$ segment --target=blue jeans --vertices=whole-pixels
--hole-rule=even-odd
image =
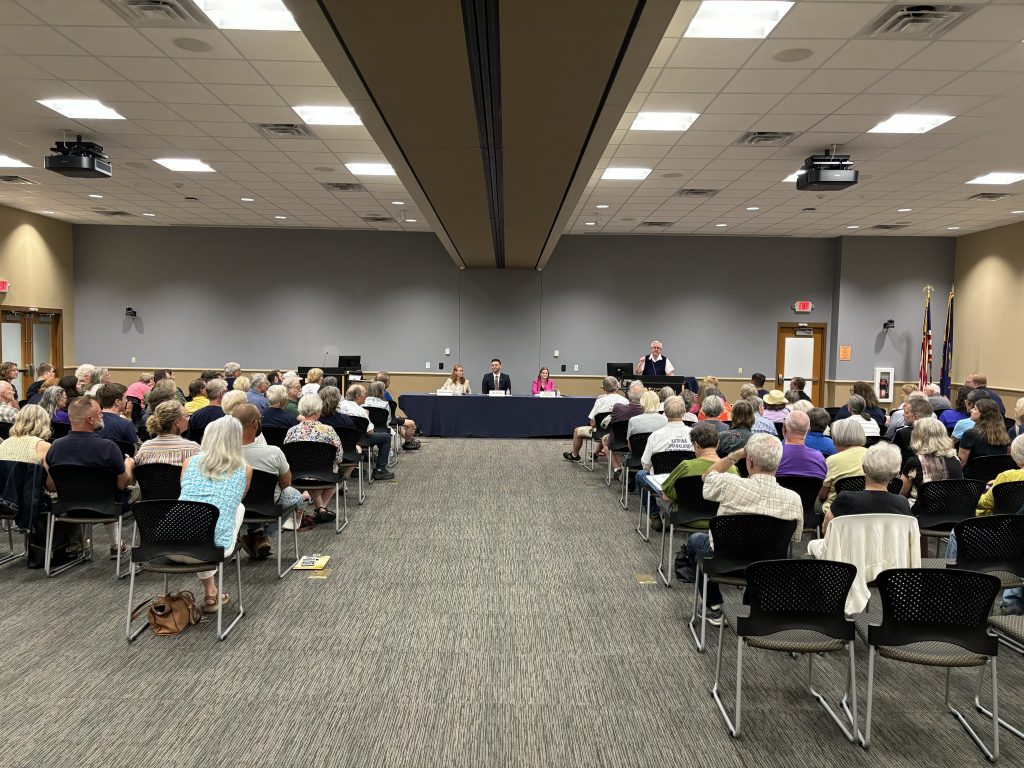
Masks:
[[[376,463],[376,469],[386,471],[391,444],[391,433],[379,432],[368,433],[368,442],[379,450]]]
[[[642,469],[636,473],[636,486],[639,491],[641,508],[645,508],[648,496],[651,496],[650,510],[652,518],[659,516],[660,510],[657,498],[643,480],[651,474],[649,471]]]
[[[696,564],[698,560],[714,553],[708,533],[694,533],[689,536],[685,545],[685,551],[689,567],[696,572]],[[707,588],[706,603],[709,607],[722,605],[723,600],[720,588],[716,583],[709,582]]]
[[[276,505],[284,509],[289,509],[293,510],[302,504],[302,499],[301,492],[291,486],[282,489]],[[278,525],[275,523],[270,524],[247,524],[247,533],[254,533],[264,532],[268,538],[272,538],[277,532]]]

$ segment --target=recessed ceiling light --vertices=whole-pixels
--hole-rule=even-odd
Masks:
[[[958,226],[951,226],[946,228],[948,229],[946,230],[958,230],[961,228]]]
[[[664,131],[686,131],[700,115],[696,113],[682,112],[639,112],[633,122],[629,130]]]
[[[955,116],[935,114],[919,114],[902,113],[894,115],[870,129],[867,133],[906,133],[917,134],[927,132],[955,118]]]
[[[0,155],[0,167],[10,168],[23,167],[31,167],[30,165],[7,155]]]
[[[605,180],[644,180],[650,173],[652,169],[644,168],[606,168],[602,174],[601,178]]]
[[[51,215],[55,214],[55,211],[49,210],[43,210],[38,213],[40,213],[46,215]]]
[[[351,106],[310,106],[296,106],[292,108],[302,119],[306,123],[312,125],[362,125],[362,121]]]
[[[345,163],[346,168],[354,175],[369,175],[392,176],[397,175],[390,164],[386,163],[364,163],[354,162],[352,163]]]
[[[240,201],[245,202],[254,202],[255,200],[254,198],[248,197],[247,197],[240,198]]]
[[[897,212],[910,212],[914,209],[910,208],[901,208],[897,209]]]
[[[67,117],[75,119],[125,119],[122,115],[98,101],[90,99],[48,99],[37,101],[42,105]]]
[[[283,220],[287,219],[287,217],[283,215],[277,215],[273,217],[278,220]]]
[[[716,229],[717,228],[722,228],[727,227],[727,224],[723,223],[719,223],[715,224]]]
[[[142,213],[142,216],[147,217],[155,217],[156,215],[157,214],[146,212]]]
[[[758,211],[761,209],[758,207],[748,207],[747,206],[746,211]]]
[[[173,171],[180,172],[215,172],[215,170],[201,160],[189,158],[158,158],[153,161]]]
[[[793,2],[779,2],[775,0],[704,0],[683,36],[685,37],[712,38],[746,38],[761,39],[767,37],[775,26],[786,14],[793,5]]]
[[[104,196],[100,194],[89,194],[88,196],[89,198],[98,199],[103,199]]]
[[[805,173],[805,169],[801,169],[792,173],[786,177],[781,181],[785,182],[795,182],[799,176]]]
[[[280,0],[193,0],[215,26],[221,29],[283,31],[296,31],[300,30],[292,15]]]
[[[1008,172],[993,172],[982,176],[980,176],[964,183],[971,184],[1007,185],[1016,183],[1024,179],[1024,173]]]
[[[418,221],[417,219],[407,218],[407,219],[403,220],[408,223],[417,223]]]
[[[595,207],[598,209],[606,209],[610,207],[609,204],[597,204]]]
[[[846,229],[858,229],[861,227],[858,225],[847,225]]]
[[[588,221],[589,222],[584,222],[586,226],[595,226],[596,224],[596,222]]]

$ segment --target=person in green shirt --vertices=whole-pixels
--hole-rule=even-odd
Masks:
[[[284,406],[284,410],[298,417],[298,402],[301,396],[302,383],[300,378],[296,377],[292,377],[283,381],[287,391],[287,399]]]
[[[695,453],[695,458],[680,462],[662,483],[662,498],[668,502],[676,502],[674,483],[678,478],[701,476],[719,459],[717,452],[719,441],[719,431],[713,423],[704,420],[690,430],[690,437]],[[652,529],[661,530],[663,526],[662,518],[652,519]],[[697,521],[691,527],[702,528],[708,527],[706,521]],[[733,465],[727,471],[737,475],[737,469]]]

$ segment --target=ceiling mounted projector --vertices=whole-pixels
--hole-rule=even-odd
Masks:
[[[56,154],[44,158],[44,168],[65,176],[79,178],[108,178],[112,176],[112,166],[100,145],[82,140],[79,134],[74,142],[57,141],[50,151]]]
[[[852,162],[849,155],[831,154],[811,155],[804,161],[803,172],[796,178],[796,186],[798,190],[822,191],[838,191],[854,185],[858,182],[858,172],[852,169]]]

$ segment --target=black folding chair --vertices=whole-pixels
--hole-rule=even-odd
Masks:
[[[1004,589],[1019,587],[1024,576],[1024,516],[1015,514],[975,517],[958,522],[953,531],[957,545],[956,562],[943,564],[949,568],[989,573],[998,576]]]
[[[858,476],[846,477],[838,479],[835,484],[836,493],[863,491],[866,487],[866,479],[863,474]],[[898,476],[889,481],[887,488],[888,492],[898,495],[902,489],[902,481]]]
[[[951,479],[924,483],[918,489],[917,500],[912,509],[912,513],[917,517],[922,536],[936,539],[936,557],[938,553],[939,539],[947,537],[955,525],[961,521],[974,518],[976,514],[977,503],[985,489],[985,483],[979,480],[965,479]]]
[[[10,435],[10,431],[14,423],[8,422],[0,422],[0,439],[8,439]]]
[[[264,426],[262,432],[268,445],[283,447],[288,428],[282,427]]]
[[[340,533],[348,524],[347,511],[347,497],[344,498],[343,513],[339,506],[338,498],[341,494],[340,489],[341,477],[334,469],[336,450],[332,444],[307,441],[298,441],[285,444],[282,449],[292,472],[292,486],[300,490],[317,490],[334,489],[336,533]]]
[[[869,448],[874,445],[880,443],[883,439],[883,435],[872,435],[865,438],[865,446]]]
[[[390,417],[389,425],[395,430],[395,439],[393,442],[393,452],[395,456],[394,464],[398,459],[397,455],[401,453],[401,446],[404,441],[404,432],[401,431],[405,424],[405,418],[397,416],[397,409],[398,405],[396,400],[393,399],[388,401]]]
[[[44,570],[49,578],[92,558],[91,547],[86,544],[92,537],[86,533],[96,524],[116,524],[115,540],[117,552],[115,574],[118,579],[122,578],[121,559],[120,545],[124,518],[131,515],[119,498],[122,493],[117,487],[117,474],[97,468],[72,465],[58,465],[49,467],[49,474],[56,488],[58,497],[48,518]],[[51,567],[55,525],[58,521],[81,526],[83,550],[79,556],[58,567]]]
[[[628,510],[628,485],[630,473],[636,474],[641,468],[641,461],[646,445],[651,433],[635,433],[627,439],[629,450],[628,454],[624,455],[621,468],[622,492],[620,499],[620,505],[624,510]]]
[[[779,485],[795,492],[800,496],[804,514],[803,531],[813,531],[820,539],[823,516],[815,510],[815,505],[823,483],[820,479],[812,477],[789,475],[791,476],[777,476],[777,481]]]
[[[1024,481],[1012,481],[1002,483],[992,486],[994,505],[994,514],[1018,514],[1024,507]]]
[[[390,419],[390,411],[382,408],[373,407],[365,408],[370,417],[370,421],[373,425],[375,433],[387,434],[391,440],[391,450],[389,454],[388,466],[394,466],[397,460],[395,448],[395,435],[398,433],[393,433],[389,425]]]
[[[997,638],[987,631],[989,611],[1000,587],[999,579],[989,574],[947,569],[885,569],[875,579],[882,606],[881,624],[874,625],[867,614],[857,615],[857,632],[869,647],[867,695],[865,725],[861,743],[866,748],[870,747],[874,688],[874,670],[876,656],[913,664],[945,668],[945,704],[947,709],[961,724],[989,760],[995,762],[999,754],[998,692],[996,662],[999,644]],[[991,665],[992,709],[994,716],[992,749],[988,748],[960,712],[950,702],[950,680],[952,667],[980,667],[979,693],[986,665]],[[900,705],[907,708],[906,689],[901,689]]]
[[[609,430],[603,429],[601,425],[603,421],[611,416],[611,411],[595,414],[594,421],[597,426],[593,427],[591,433],[590,437],[585,438],[583,446],[584,451],[582,464],[585,469],[592,472],[595,467],[594,454],[603,437]]]
[[[137,502],[132,506],[136,524],[136,542],[132,549],[126,625],[126,639],[133,642],[147,627],[147,622],[132,631],[132,620],[150,600],[134,606],[136,570],[163,574],[163,594],[168,593],[168,579],[171,574],[194,573],[213,570],[217,571],[217,640],[224,640],[244,615],[240,559],[237,549],[230,555],[225,555],[224,548],[213,543],[219,512],[217,506],[201,502],[163,499]],[[237,614],[227,628],[223,629],[223,608],[224,564],[235,560],[237,587],[236,601]],[[169,556],[187,556],[199,562],[185,563],[174,560]]]
[[[676,502],[662,518],[661,556],[658,569],[659,576],[666,587],[671,587],[674,566],[668,562],[674,546],[674,533],[677,528],[686,533],[707,531],[706,526],[697,523],[705,524],[717,514],[719,506],[718,502],[706,500],[703,495],[703,478],[698,476],[676,478],[673,486]]]
[[[651,473],[656,475],[670,473],[680,462],[696,457],[693,451],[676,450],[678,451],[664,451],[652,454],[651,458],[652,464]],[[638,522],[637,532],[645,542],[650,540],[650,522],[651,494],[655,492],[648,488],[646,505],[641,505]],[[646,523],[646,532],[642,529]]]
[[[137,450],[137,444],[130,442],[115,440],[111,440],[116,444],[123,455],[129,457],[134,457]]]
[[[1007,455],[995,455],[971,457],[963,468],[963,475],[965,479],[979,480],[987,484],[995,479],[997,475],[1004,471],[1017,469],[1017,464],[1011,456]]]
[[[363,468],[357,448],[359,443],[360,433],[355,428],[337,427],[335,429],[342,444],[343,452],[343,462],[339,464],[339,472],[342,473],[346,469],[352,468],[357,476],[357,501],[359,505],[363,505],[365,498],[365,493],[363,489]],[[347,480],[345,486],[347,490]]]
[[[745,647],[808,656],[806,688],[824,708],[851,742],[858,740],[855,656],[855,624],[844,616],[845,603],[857,570],[855,565],[827,560],[783,560],[753,562],[745,571],[747,586],[743,597],[744,608],[737,610],[726,607],[725,620],[719,630],[718,648],[712,693],[732,737],[738,737],[741,732],[743,665]],[[844,721],[813,686],[813,663],[815,655],[837,652],[848,650],[847,687],[841,704],[847,715]],[[737,637],[735,719],[730,718],[719,691],[725,622],[734,627]]]
[[[182,470],[180,466],[170,464],[154,463],[139,465],[134,468],[133,474],[140,490],[140,498],[145,500],[166,499],[176,499],[181,495],[180,479]]]
[[[69,434],[71,430],[70,425],[65,423],[55,421],[51,421],[51,430],[50,443]]]
[[[609,454],[609,458],[607,470],[606,483],[610,488],[613,478],[612,462],[610,458],[613,454],[623,456],[628,452],[629,448],[627,439],[628,425],[628,420],[623,420],[610,424],[609,436],[607,449]]]
[[[248,492],[241,502],[245,507],[244,524],[264,525],[270,523],[278,523],[277,565],[278,577],[282,578],[290,572],[293,565],[299,561],[298,535],[299,521],[295,519],[294,509],[283,509],[274,500],[275,492],[279,484],[279,478],[275,474],[253,469]],[[291,517],[294,524],[292,530],[293,536],[295,563],[283,569],[282,553],[284,542],[284,521]]]

